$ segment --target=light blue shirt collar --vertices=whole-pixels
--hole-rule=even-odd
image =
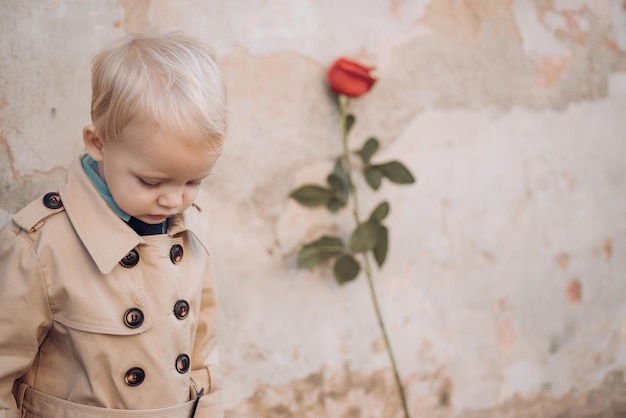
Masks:
[[[88,153],[82,160],[82,165],[86,173],[96,188],[99,193],[107,203],[110,208],[123,220],[127,222],[130,220],[131,216],[122,210],[113,199],[109,188],[105,181],[98,175],[98,162],[93,159]]]

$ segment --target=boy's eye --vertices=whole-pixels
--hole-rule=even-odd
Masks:
[[[153,183],[145,180],[139,177],[138,178],[139,182],[144,186],[148,188],[155,188],[159,186],[161,184],[159,183]]]
[[[200,186],[202,182],[202,180],[194,180],[196,181],[191,181],[187,183],[190,186]]]

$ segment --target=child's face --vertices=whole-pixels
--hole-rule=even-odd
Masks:
[[[101,144],[100,152],[90,152],[95,160],[99,162],[99,174],[106,182],[115,201],[121,209],[130,215],[146,223],[153,224],[160,223],[169,216],[183,212],[192,204],[197,196],[202,180],[208,177],[219,155],[201,155],[198,149],[183,139],[169,136],[153,122],[133,122],[124,129],[120,138],[117,142],[106,141]]]

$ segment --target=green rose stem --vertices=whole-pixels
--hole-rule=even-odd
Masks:
[[[365,263],[364,270],[379,326],[385,342],[387,351],[393,370],[395,380],[401,400],[405,418],[410,418],[403,386],[401,382],[392,348],[383,319],[379,305],[373,280],[371,266],[367,252],[364,252],[363,255]],[[347,109],[349,102],[349,98],[344,95],[338,95],[341,133],[342,131],[343,159],[350,192],[353,197],[353,214],[354,220],[357,226],[361,224],[360,219],[358,205],[357,190],[352,180],[352,167],[348,142],[348,136],[349,128],[346,121],[348,116]]]

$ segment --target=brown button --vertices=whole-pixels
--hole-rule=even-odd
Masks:
[[[187,318],[189,311],[189,304],[186,300],[182,300],[182,299],[177,301],[174,307],[174,313],[176,317],[177,318],[182,320],[183,319]]]
[[[120,263],[123,267],[130,268],[136,266],[139,261],[140,256],[137,250],[133,248],[120,262]]]
[[[137,386],[141,384],[145,378],[145,373],[143,369],[137,367],[133,367],[126,372],[125,379],[126,384],[130,386]]]
[[[186,373],[189,369],[190,363],[190,359],[188,355],[184,354],[181,354],[177,357],[176,362],[176,368],[179,373],[182,374]]]
[[[181,245],[177,244],[176,244],[174,245],[173,245],[170,251],[170,258],[173,263],[176,264],[180,263],[183,257],[183,249]]]
[[[43,198],[43,205],[50,209],[57,209],[63,206],[59,193],[55,192],[51,192],[46,194]]]
[[[124,322],[128,328],[138,328],[143,324],[144,320],[144,314],[140,309],[136,308],[129,308],[124,314]]]

